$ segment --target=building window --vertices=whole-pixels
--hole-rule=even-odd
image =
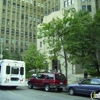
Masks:
[[[58,11],[58,6],[56,6],[55,9],[55,11]]]
[[[19,27],[19,22],[18,23],[17,21],[16,26]]]
[[[6,0],[3,0],[3,5],[6,6]]]
[[[91,5],[87,5],[87,9],[90,13],[91,11]]]
[[[40,6],[40,3],[37,3],[37,6]]]
[[[47,15],[47,11],[45,11],[45,15]]]
[[[6,39],[6,43],[9,43],[9,39]]]
[[[34,9],[34,13],[36,13],[36,9]]]
[[[22,10],[24,11],[24,6],[22,6]]]
[[[25,45],[27,46],[28,45],[28,41],[25,41]]]
[[[17,13],[17,18],[21,17],[19,15],[21,14]]]
[[[8,18],[7,20],[7,25],[11,24],[10,23],[10,20]]]
[[[8,1],[8,7],[11,7],[11,2]]]
[[[16,4],[14,2],[13,5],[14,9],[16,6]]]
[[[21,41],[21,46],[23,46],[23,41]]]
[[[42,47],[42,42],[40,42],[40,47]]]
[[[18,53],[18,48],[16,48],[15,52]]]
[[[32,37],[32,33],[30,31],[30,37]]]
[[[17,5],[17,9],[20,9],[20,5],[18,3]]]
[[[74,4],[74,0],[71,0],[71,4]]]
[[[6,11],[4,8],[2,12],[5,13]]]
[[[26,31],[25,34],[26,38],[28,35],[28,33]]]
[[[87,0],[82,0],[83,2]]]
[[[30,29],[32,29],[32,24],[30,24]]]
[[[32,16],[30,16],[30,21],[32,21]]]
[[[50,8],[48,11],[48,14],[50,14]]]
[[[68,5],[67,1],[64,1],[64,7],[67,7]]]
[[[33,21],[36,21],[36,18],[34,16]]]
[[[40,19],[38,17],[37,22],[40,22]]]
[[[23,52],[23,49],[20,49],[20,52]]]
[[[15,11],[12,12],[13,17],[15,17]]]
[[[36,6],[36,1],[34,1],[34,6]]]
[[[7,28],[6,31],[7,34],[9,34],[9,28]]]
[[[86,5],[82,5],[82,11],[85,11],[86,9]]]
[[[1,28],[1,33],[5,34],[4,33],[4,27]]]
[[[23,15],[22,13],[21,18],[24,19],[24,14]]]
[[[18,40],[16,40],[16,45],[18,45]]]
[[[13,53],[14,52],[14,48],[11,48],[11,52]]]
[[[5,18],[2,18],[2,24],[5,24]]]
[[[26,15],[26,19],[28,20],[28,15]]]
[[[13,19],[12,22],[12,27],[14,25],[15,21]]]
[[[11,42],[11,44],[14,44],[14,39],[12,39]]]
[[[14,29],[12,29],[12,34],[14,34]]]
[[[17,29],[16,31],[16,36],[20,35],[19,34],[19,31]]]

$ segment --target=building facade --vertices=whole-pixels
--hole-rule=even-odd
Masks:
[[[3,49],[5,49],[9,50],[10,53],[21,53],[25,51],[23,50],[27,50],[29,45],[34,42],[35,44],[36,42],[36,38],[35,34],[37,29],[37,25],[43,21],[44,12],[42,0],[0,0],[0,44],[2,44]]]
[[[41,23],[43,20],[44,15],[49,15],[51,12],[56,11],[60,9],[60,5],[59,7],[58,5],[60,1],[60,0],[28,0],[0,0],[0,43],[3,49],[9,50],[9,52],[14,53],[21,53],[28,49],[30,43],[37,43],[35,34],[37,30],[37,25]]]
[[[86,10],[89,11],[92,16],[96,13],[97,9],[100,8],[100,0],[60,0],[60,9],[64,10],[65,8],[67,10],[71,8],[72,9],[76,10],[77,11],[82,10],[82,11]]]
[[[43,1],[44,7],[44,16],[46,16],[52,13],[53,12],[61,10],[60,9],[60,0],[45,0]]]

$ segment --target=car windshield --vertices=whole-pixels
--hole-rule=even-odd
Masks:
[[[66,80],[66,77],[62,74],[56,74],[55,77],[56,80]]]

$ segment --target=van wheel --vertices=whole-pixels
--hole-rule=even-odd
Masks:
[[[75,90],[72,88],[69,89],[69,94],[71,95],[75,95]]]
[[[31,89],[33,89],[33,83],[31,82],[28,83],[28,88]]]
[[[47,84],[45,86],[45,91],[48,92],[50,91],[50,86],[51,85]]]

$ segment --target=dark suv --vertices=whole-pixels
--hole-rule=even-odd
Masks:
[[[36,76],[34,76],[28,80],[28,88],[31,89],[34,87],[38,87],[46,89],[44,90],[46,91],[50,91],[52,89],[56,89],[61,92],[66,85],[67,85],[67,81],[65,76],[63,75],[65,74],[57,73],[40,73]]]

